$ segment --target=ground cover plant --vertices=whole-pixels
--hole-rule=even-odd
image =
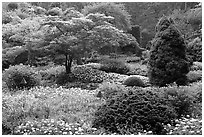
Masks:
[[[2,2],[2,13],[2,135],[9,135],[202,135],[202,65],[201,52],[202,48],[201,13],[201,2],[172,2],[156,3],[119,2],[115,3],[65,2]]]

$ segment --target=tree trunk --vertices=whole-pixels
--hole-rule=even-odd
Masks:
[[[73,57],[71,56],[65,55],[66,57],[65,65],[66,71],[67,74],[71,73],[71,67],[73,59]]]

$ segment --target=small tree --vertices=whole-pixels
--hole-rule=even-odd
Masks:
[[[48,35],[43,37],[49,42],[50,42],[50,47],[56,51],[56,52],[65,56],[65,62],[64,64],[66,68],[66,73],[70,73],[71,71],[71,67],[73,60],[83,56],[86,52],[90,52],[94,50],[97,50],[104,46],[111,45],[109,46],[115,47],[119,46],[121,44],[127,44],[131,42],[136,42],[136,39],[131,35],[129,35],[118,29],[111,24],[107,22],[114,19],[114,18],[110,16],[106,16],[103,14],[95,13],[97,14],[89,14],[86,16],[77,16],[67,20],[57,19],[59,20],[54,19],[54,21],[48,21],[42,24],[42,26],[47,26],[48,24],[50,32],[45,35]],[[47,38],[49,35],[50,39]],[[64,16],[63,19],[65,19]]]
[[[189,67],[187,58],[186,57],[186,46],[183,38],[180,33],[174,25],[174,23],[172,19],[165,16],[160,19],[161,20],[157,23],[156,30],[156,34],[150,51],[149,68],[149,73],[150,83],[154,85],[161,86],[175,82],[180,85],[182,85],[186,83],[186,75],[189,71]]]

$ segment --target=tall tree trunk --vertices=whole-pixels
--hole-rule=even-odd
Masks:
[[[71,67],[73,59],[73,57],[71,56],[65,55],[66,57],[65,65],[66,71],[67,74],[71,73]]]

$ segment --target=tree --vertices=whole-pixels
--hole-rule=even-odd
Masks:
[[[86,15],[90,13],[99,13],[107,15],[105,16],[110,16],[114,17],[114,20],[111,21],[112,24],[119,29],[126,31],[129,31],[127,30],[131,29],[131,24],[130,20],[131,18],[130,14],[126,11],[125,6],[122,4],[113,3],[109,2],[109,3],[102,2],[100,3],[95,3],[91,5],[85,6],[83,10],[82,8],[82,13]]]
[[[54,16],[51,21],[48,21],[42,24],[42,26],[49,26],[49,33],[45,34],[44,38],[46,38],[45,41],[50,42],[50,47],[56,51],[56,52],[65,56],[65,62],[64,64],[66,69],[66,73],[71,73],[71,68],[73,60],[79,57],[84,56],[85,52],[90,52],[94,50],[97,50],[103,47],[108,45],[112,47],[113,47],[113,53],[115,51],[114,47],[118,47],[119,45],[132,43],[135,42],[136,44],[136,39],[131,35],[129,35],[118,29],[108,22],[114,19],[114,18],[110,16],[106,16],[103,14],[98,14],[100,13],[92,14],[92,13],[85,16],[77,16],[67,20],[63,20],[59,18],[54,20]],[[50,39],[48,38],[46,37],[50,37]]]
[[[157,32],[154,39],[152,43],[153,43],[150,51],[150,57],[148,66],[149,70],[148,72],[150,81],[151,84],[159,86],[164,86],[171,83],[175,82],[179,85],[183,85],[186,84],[186,75],[189,71],[189,64],[188,60],[186,56],[186,45],[184,41],[184,39],[178,29],[175,27],[174,22],[171,18],[165,16],[160,19],[160,20],[157,24],[156,28],[156,32]]]

